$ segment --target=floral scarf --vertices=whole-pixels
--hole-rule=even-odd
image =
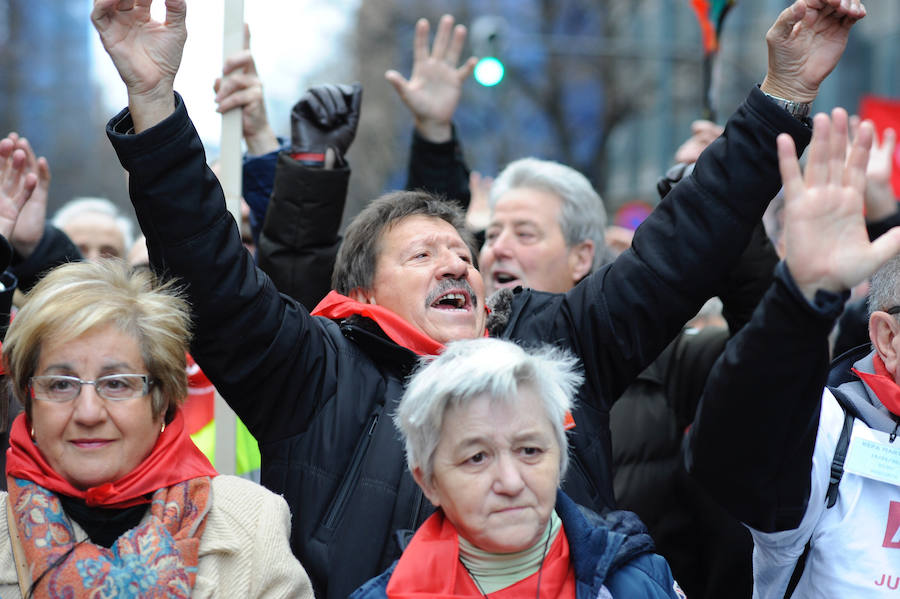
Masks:
[[[120,536],[110,550],[86,540],[77,542],[75,532],[56,495],[35,483],[21,479],[9,478],[9,499],[15,519],[15,528],[22,546],[32,581],[41,578],[33,593],[35,598],[64,599],[92,598],[97,599],[130,597],[141,598],[162,597],[189,598],[196,578],[199,546],[210,504],[210,478],[204,475],[157,490],[152,496],[149,519]]]

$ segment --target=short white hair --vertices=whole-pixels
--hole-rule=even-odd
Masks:
[[[125,254],[129,251],[134,242],[133,227],[132,221],[127,217],[108,199],[97,197],[75,197],[56,211],[51,223],[58,229],[64,229],[68,223],[83,214],[93,213],[108,216],[112,218],[123,237]]]
[[[405,442],[407,464],[411,472],[419,467],[426,481],[431,479],[434,453],[439,442],[444,417],[449,408],[466,405],[469,401],[486,394],[493,401],[515,402],[519,400],[518,388],[529,385],[541,400],[545,413],[553,428],[560,450],[560,478],[564,475],[568,462],[568,448],[565,429],[566,414],[573,408],[575,394],[584,379],[577,367],[577,359],[563,350],[550,346],[528,351],[509,341],[489,337],[451,342],[442,354],[431,362],[423,361],[418,370],[411,378],[394,416],[394,421]]]

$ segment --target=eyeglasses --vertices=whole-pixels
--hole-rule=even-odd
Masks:
[[[891,315],[895,315],[899,313],[900,313],[900,305],[897,305],[883,311]]]
[[[152,382],[147,374],[111,374],[91,381],[72,376],[56,375],[35,376],[30,378],[30,385],[32,397],[39,400],[61,403],[69,402],[77,398],[81,391],[82,385],[93,385],[97,393],[101,398],[112,401],[120,401],[139,398],[146,395]]]

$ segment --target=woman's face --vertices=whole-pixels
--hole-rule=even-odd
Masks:
[[[75,487],[82,490],[119,479],[130,472],[151,452],[161,429],[161,418],[153,418],[150,394],[135,399],[116,401],[105,400],[98,395],[93,385],[82,385],[79,395],[71,402],[59,403],[32,399],[32,423],[35,441],[42,454],[57,473]],[[61,343],[46,341],[42,347],[35,375],[67,375],[90,381],[109,374],[148,374],[136,339],[111,324],[89,331],[76,339]]]
[[[483,550],[496,553],[508,553],[523,550],[535,544],[544,532],[554,506],[559,479],[560,451],[553,428],[536,393],[529,386],[521,386],[516,402],[492,401],[487,395],[479,396],[461,408],[449,408],[444,418],[441,436],[434,455],[433,477],[426,482],[419,469],[413,475],[431,502],[441,508],[463,537]]]

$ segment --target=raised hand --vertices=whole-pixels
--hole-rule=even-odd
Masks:
[[[695,162],[704,149],[725,132],[723,127],[711,121],[701,119],[693,122],[691,126],[692,135],[677,149],[674,158],[676,163],[690,164]]]
[[[363,90],[359,83],[351,84],[324,84],[311,87],[293,107],[291,115],[292,147],[291,152],[295,159],[305,159],[312,162],[321,161],[328,151],[341,163],[354,138],[359,120]]]
[[[895,157],[894,156],[896,145],[896,132],[891,128],[886,128],[882,133],[881,142],[876,138],[873,143],[867,168],[867,185],[865,197],[866,215],[867,221],[872,222],[889,217],[898,211],[898,205],[892,185],[892,177]]]
[[[782,133],[778,138],[778,152],[785,197],[785,259],[796,283],[807,298],[813,298],[817,289],[837,292],[850,288],[869,277],[882,264],[900,250],[900,228],[893,229],[873,242],[869,241],[863,217],[863,196],[866,184],[866,169],[874,131],[871,122],[862,123],[847,155],[848,121],[847,112],[840,108],[833,110],[831,119],[825,114],[816,115],[814,122],[814,131],[805,172],[801,174],[794,144],[790,136]]]
[[[452,138],[451,120],[460,100],[463,82],[471,75],[477,60],[472,56],[458,67],[467,32],[463,25],[454,26],[454,18],[450,15],[445,15],[440,19],[430,54],[428,50],[429,24],[425,18],[416,22],[412,72],[408,81],[396,70],[388,70],[384,76],[392,84],[402,100],[413,114],[418,132],[426,139],[436,143],[448,141]]]
[[[809,103],[815,99],[820,84],[836,65],[844,51],[850,29],[854,23],[865,16],[866,10],[860,0],[797,0],[782,12],[767,33],[766,38],[768,49],[768,71],[761,88],[764,92],[796,102]]]
[[[25,203],[31,195],[38,183],[37,175],[29,172],[26,167],[27,157],[25,151],[17,147],[17,137],[8,137],[0,140],[0,235],[9,238],[22,208]]]
[[[150,14],[151,0],[95,0],[91,18],[105,48],[127,88],[130,108],[136,133],[160,122],[174,110],[173,83],[180,63],[187,34],[185,24],[186,0],[165,0],[166,17],[163,23],[152,20]]]
[[[250,51],[250,33],[248,25],[244,23],[244,50],[226,58],[223,69],[223,76],[216,79],[214,84],[215,98],[218,112],[223,113],[238,107],[242,110],[242,132],[248,148],[248,153],[252,155],[261,155],[278,150],[280,146],[277,138],[268,121],[262,83],[258,75],[253,57]]]
[[[24,151],[26,156],[25,168],[27,173],[34,173],[37,178],[37,184],[30,198],[20,210],[17,221],[9,239],[14,248],[24,257],[30,256],[43,237],[45,225],[51,175],[49,164],[44,157],[37,157],[27,139],[19,138],[16,142],[16,147]],[[11,139],[16,134],[9,134]]]

